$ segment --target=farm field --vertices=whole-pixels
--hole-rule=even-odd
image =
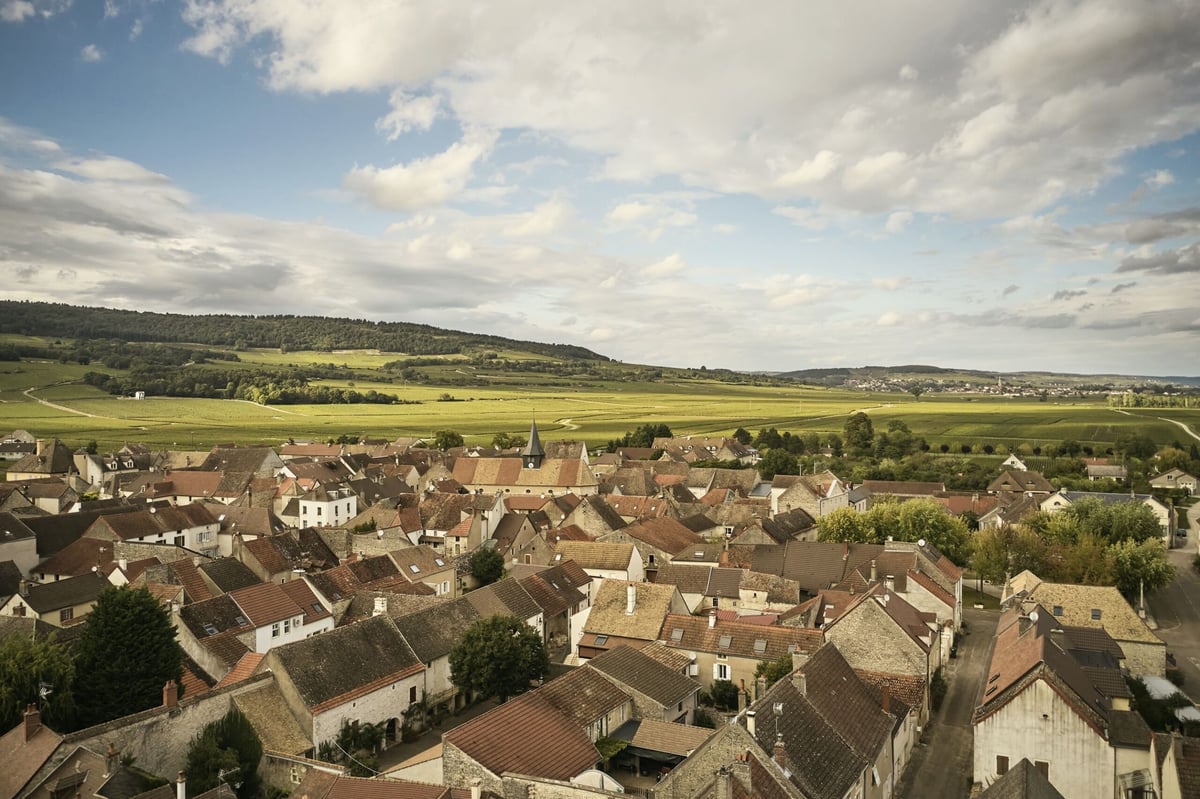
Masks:
[[[932,445],[1028,443],[1045,447],[1069,439],[1104,450],[1123,432],[1135,430],[1161,443],[1191,440],[1181,428],[1158,417],[1175,419],[1200,430],[1200,411],[1179,409],[1110,410],[1100,399],[1046,401],[952,394],[927,394],[918,401],[906,394],[877,394],[813,387],[734,384],[702,379],[626,382],[579,379],[567,387],[535,384],[545,378],[532,374],[472,375],[468,369],[455,374],[476,377],[477,385],[400,384],[358,379],[353,384],[360,391],[372,388],[421,404],[389,405],[258,405],[246,401],[152,397],[142,401],[115,397],[77,381],[94,366],[24,361],[0,363],[0,430],[25,429],[41,437],[58,436],[73,447],[94,439],[103,450],[134,440],[158,446],[204,449],[218,442],[275,443],[291,438],[324,440],[345,434],[387,437],[428,436],[441,429],[457,430],[470,443],[488,443],[496,432],[524,434],[535,416],[545,438],[581,438],[596,447],[644,423],[665,423],[679,435],[726,434],[741,426],[754,433],[765,426],[793,432],[841,433],[846,415],[860,409],[870,413],[877,431],[886,431],[889,421],[901,420]],[[398,357],[367,352],[281,354],[265,350],[240,353],[250,364],[335,363],[370,370]],[[347,387],[351,381],[322,381],[331,386]]]

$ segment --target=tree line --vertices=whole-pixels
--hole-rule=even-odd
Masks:
[[[475,347],[509,348],[566,359],[609,360],[585,348],[572,345],[517,341],[508,338],[442,329],[428,325],[400,322],[378,322],[362,319],[283,315],[193,315],[140,312],[52,303],[21,301],[0,301],[0,333],[87,339],[116,339],[126,341],[185,342],[235,348],[273,348],[314,350],[367,349],[421,355],[454,355]]]

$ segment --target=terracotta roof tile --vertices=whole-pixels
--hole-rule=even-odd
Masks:
[[[730,655],[761,660],[774,660],[794,652],[812,652],[820,648],[825,638],[820,630],[787,626],[769,627],[741,622],[718,621],[710,627],[709,618],[670,614],[663,623],[660,639],[666,646],[677,649]]]
[[[229,595],[237,604],[254,627],[261,627],[290,618],[303,616],[306,610],[301,607],[285,592],[281,586],[273,583],[261,583],[256,585],[234,591]]]
[[[599,753],[579,724],[560,711],[537,690],[520,696],[443,734],[444,743],[458,748],[494,774],[509,772],[565,781],[594,766],[600,759]]]

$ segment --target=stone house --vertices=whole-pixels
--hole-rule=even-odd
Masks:
[[[826,643],[810,655],[789,676],[774,683],[739,719],[761,750],[772,753],[772,758],[802,796],[873,799],[891,797],[897,775],[893,773],[893,731],[895,719],[880,707],[869,688],[863,684],[833,644]]]
[[[1118,786],[1145,778],[1150,732],[1136,712],[1130,709],[1129,694],[1105,642],[1097,646],[1085,636],[1075,635],[1043,606],[1036,606],[1027,613],[1015,608],[1003,612],[990,652],[985,685],[972,719],[974,741],[973,770],[975,784],[987,788],[1021,759],[1029,759],[1067,799],[1084,799],[1117,795]]]
[[[1166,645],[1150,629],[1115,587],[1074,585],[1044,582],[1028,571],[1014,577],[1006,588],[1004,600],[1024,604],[1037,603],[1047,609],[1061,624],[1079,627],[1102,629],[1120,646],[1124,656],[1122,666],[1135,676],[1148,674],[1161,677],[1165,675],[1166,663]],[[1012,588],[1018,589],[1014,595]]]
[[[573,561],[581,567],[593,580],[593,589],[597,589],[604,580],[625,580],[639,583],[645,579],[643,559],[636,546],[630,543],[613,543],[586,541],[563,540],[557,543],[551,565],[559,564],[568,560]]]
[[[12,595],[0,607],[0,617],[24,617],[42,621],[54,627],[69,627],[82,621],[90,612],[103,590],[114,587],[105,576],[97,572],[90,572],[79,576],[46,583],[32,583],[24,580],[17,593]]]
[[[632,698],[636,717],[640,719],[651,719],[682,724],[692,724],[701,684],[694,679],[682,674],[639,650],[623,645],[597,655],[588,661],[586,667],[600,671]]]
[[[719,620],[715,614],[702,617],[673,613],[662,622],[659,639],[666,647],[696,655],[689,668],[689,676],[696,678],[705,689],[711,689],[713,683],[718,680],[731,682],[752,697],[757,695],[755,673],[759,663],[797,654],[806,655],[816,650],[825,641],[821,630],[782,626],[766,626],[744,622]]]
[[[168,544],[195,552],[217,555],[219,523],[204,503],[193,503],[188,505],[160,507],[153,506],[139,511],[101,516],[87,529],[85,536],[115,542],[133,542],[159,544]]]
[[[941,664],[940,629],[932,614],[923,614],[902,599],[899,595],[877,585],[866,593],[858,594],[834,617],[825,619],[822,628],[826,640],[833,642],[853,669],[914,676],[928,683]]]
[[[591,607],[572,624],[572,630],[581,633],[579,642],[573,642],[572,652],[577,651],[581,661],[622,644],[643,644],[657,639],[664,620],[669,614],[685,614],[689,612],[678,591],[672,586],[614,580],[604,580],[593,596]]]
[[[1151,478],[1150,483],[1151,487],[1164,490],[1179,489],[1183,490],[1190,494],[1196,494],[1198,482],[1197,478],[1177,468],[1173,468]]]
[[[342,725],[356,721],[384,724],[386,742],[398,741],[406,711],[421,700],[425,668],[388,615],[382,614],[366,620],[272,649],[258,666],[257,672],[272,671],[287,707],[308,739],[316,745],[336,737]]]

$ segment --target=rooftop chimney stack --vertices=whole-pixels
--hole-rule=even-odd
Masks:
[[[374,617],[384,615],[387,611],[387,601],[386,597],[380,596],[374,597],[374,603],[372,615]]]
[[[717,621],[717,613],[715,608],[710,610],[708,617],[708,625],[709,629],[714,629]]]
[[[797,670],[793,673],[792,678],[793,686],[802,696],[806,696],[806,676],[803,671]]]
[[[36,705],[31,703],[27,707],[24,714],[24,729],[25,741],[29,742],[41,727],[40,716],[40,712]]]
[[[756,711],[752,710],[748,710],[746,713],[746,728],[751,737],[755,737],[756,717]]]
[[[163,692],[163,706],[170,710],[178,708],[178,694],[179,688],[177,683],[173,680],[169,680],[164,683]]]
[[[179,770],[176,782],[176,799],[187,799],[186,794],[186,786],[185,773]]]
[[[634,615],[636,604],[636,586],[631,583],[627,585],[627,592],[626,615]]]

